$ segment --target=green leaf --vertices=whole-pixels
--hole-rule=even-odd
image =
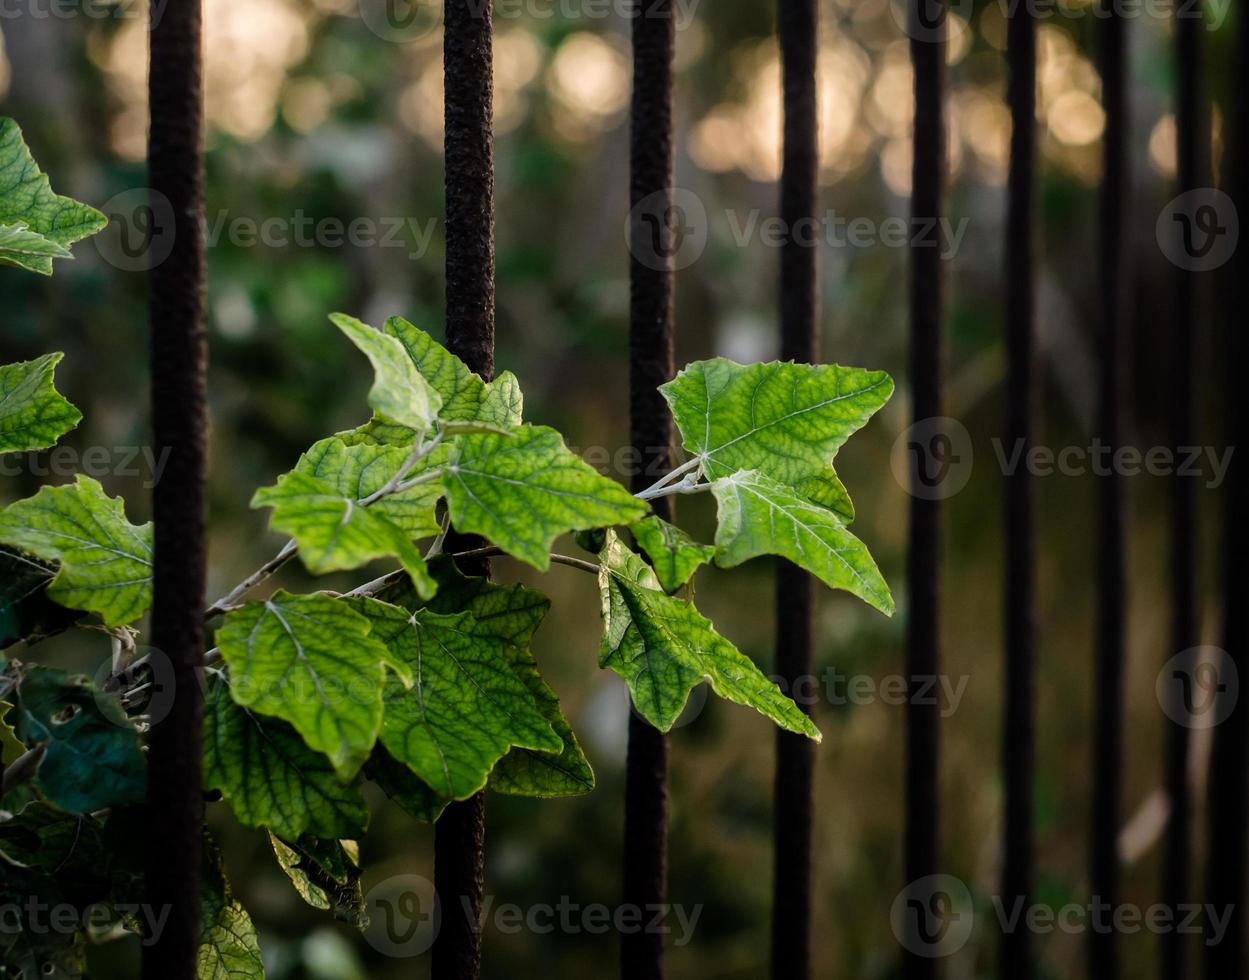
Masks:
[[[394,802],[409,815],[421,822],[434,824],[452,799],[441,796],[421,780],[413,771],[390,755],[382,745],[377,745],[365,768],[365,774]]]
[[[357,319],[341,314],[332,314],[330,319],[369,359],[375,371],[375,380],[368,397],[369,405],[382,416],[421,433],[428,431],[436,420],[443,399],[419,373],[400,342],[392,336],[376,330]]]
[[[55,367],[65,355],[59,352],[45,355],[35,360],[0,366],[0,452],[37,450],[55,445],[60,438],[75,427],[82,418],[80,411],[56,391],[53,377]]]
[[[399,340],[419,372],[442,397],[442,407],[438,415],[445,421],[481,422],[498,426],[520,425],[523,400],[517,380],[511,372],[505,372],[488,385],[459,358],[435,341],[433,337],[401,317],[390,317],[382,328],[383,332]]]
[[[240,705],[290,722],[311,748],[328,756],[340,778],[353,777],[370,753],[381,724],[384,675],[383,662],[391,657],[381,641],[370,635],[371,621],[355,612],[349,603],[324,595],[300,596],[281,591],[265,602],[250,602],[226,616],[216,638],[223,658],[230,668],[232,698]]]
[[[4,230],[0,237],[0,264],[12,265],[45,275],[52,275],[53,258],[68,256],[68,246],[102,229],[107,222],[106,217],[95,209],[53,192],[47,178],[40,170],[23,141],[20,129],[12,119],[0,118],[0,225]],[[32,235],[47,240],[48,244],[37,243]]]
[[[410,458],[412,444],[404,448],[358,442],[350,445],[340,437],[330,437],[314,444],[298,461],[295,470],[329,483],[338,494],[353,500],[364,500],[382,488]],[[370,511],[386,518],[413,540],[436,534],[440,529],[435,514],[436,503],[443,495],[442,487],[435,481],[389,495],[370,505]],[[438,461],[432,464],[429,457],[420,461],[406,476],[418,475],[445,459],[445,447],[439,446],[430,454]]]
[[[432,595],[435,587],[421,555],[406,532],[381,514],[340,493],[330,483],[297,471],[280,476],[277,486],[259,489],[252,498],[252,507],[272,506],[271,528],[292,535],[297,542],[302,563],[314,574],[357,568],[377,558],[396,556],[423,595]]]
[[[697,612],[691,604],[662,592],[652,569],[621,543],[612,531],[602,554],[599,579],[605,630],[599,657],[600,666],[612,669],[627,682],[636,708],[653,726],[668,732],[681,714],[693,688],[706,679],[719,696],[754,709],[784,728],[820,741],[820,734],[808,717],[750,660],[714,630],[711,623]]]
[[[365,913],[357,846],[355,841],[324,840],[306,837],[290,843],[269,833],[270,842],[279,863],[303,900],[314,908],[332,911],[336,919],[363,928],[369,923]]]
[[[399,341],[417,370],[442,398],[442,405],[439,415],[446,420],[477,420],[486,385],[482,378],[470,370],[464,362],[435,341],[432,336],[401,317],[395,316],[385,322],[381,331]]]
[[[523,418],[523,395],[517,378],[511,371],[504,371],[486,386],[476,420],[499,426],[520,426]]]
[[[73,485],[43,488],[33,497],[19,501],[0,511],[0,542],[47,560],[60,562],[60,568],[47,591],[51,599],[67,607],[99,613],[107,626],[125,625],[142,615],[151,603],[152,524],[136,526],[126,521],[122,499],[107,497],[98,481],[80,474]]]
[[[7,767],[25,754],[27,747],[17,738],[15,729],[9,723],[4,720],[13,707],[9,702],[0,700],[0,767]]]
[[[631,526],[630,530],[638,544],[648,557],[664,590],[670,593],[674,593],[690,580],[699,567],[709,562],[715,554],[715,548],[696,541],[681,529],[657,516],[653,515]]]
[[[72,258],[70,250],[50,239],[36,232],[31,231],[23,222],[13,224],[0,224],[0,261],[8,260],[11,264],[25,267],[28,261],[41,259]]]
[[[38,667],[9,668],[18,674],[17,684],[9,696],[14,703],[8,718],[20,743],[32,749],[45,745],[46,751],[35,775],[35,784],[48,803],[68,812],[85,813],[146,798],[146,771],[138,734],[113,696],[97,689],[87,677]]]
[[[417,682],[410,692],[396,680],[388,681],[380,741],[394,758],[411,768],[437,795],[465,799],[483,788],[494,765],[513,746],[559,753],[563,745],[527,687],[511,667],[503,643],[479,627],[471,614],[440,615],[425,609],[411,611],[373,599],[360,597],[343,599],[372,620],[374,635],[385,640],[395,655],[410,664]]]
[[[52,602],[47,595],[47,589],[56,574],[55,566],[0,546],[0,650],[22,640],[37,640],[58,633],[72,625],[82,614]]]
[[[558,536],[569,531],[631,523],[646,515],[648,508],[617,483],[602,476],[567,449],[560,434],[552,428],[528,425],[517,428],[513,437],[486,434],[457,437],[443,477],[452,523],[460,532],[481,534],[506,552],[544,571],[548,568],[551,544]]]
[[[200,940],[197,952],[197,980],[263,980],[265,974],[256,930],[247,912],[233,895],[226,879],[220,853],[213,841],[205,835],[202,879],[200,891]]]
[[[712,481],[744,469],[758,469],[819,503],[834,508],[847,522],[853,519],[853,507],[831,467],[838,448],[888,400],[894,385],[887,373],[832,365],[806,365],[780,361],[746,366],[721,358],[693,363],[660,389],[672,410],[686,449],[702,459],[702,472]]]
[[[44,870],[60,876],[71,876],[89,891],[107,884],[100,880],[107,858],[99,826],[93,818],[87,815],[66,813],[35,799],[17,812],[0,822],[0,860],[16,867]]]
[[[498,639],[513,670],[520,677],[563,744],[558,754],[513,747],[492,770],[489,781],[490,788],[507,794],[540,797],[560,797],[587,794],[596,785],[593,770],[568,722],[564,718],[557,696],[542,677],[530,650],[531,638],[549,609],[551,601],[542,594],[519,585],[500,586],[482,577],[465,577],[450,559],[443,557],[430,566],[439,586],[438,594],[426,605],[431,611],[450,615],[459,610],[470,613],[480,634]],[[387,598],[407,607],[409,602]]]
[[[241,824],[248,827],[269,827],[279,836],[293,840],[305,834],[331,838],[360,836],[368,825],[369,813],[358,778],[344,785],[325,756],[312,750],[288,723],[257,714],[234,703],[225,685],[217,685],[210,691],[204,719],[204,780],[206,788],[220,791]]]
[[[722,567],[735,567],[756,556],[768,554],[785,557],[813,574],[830,587],[850,592],[890,616],[895,608],[890,591],[865,545],[849,531],[833,512],[810,502],[791,489],[755,471],[743,471],[715,481],[711,489],[717,501],[719,519],[716,537],[716,563]]]

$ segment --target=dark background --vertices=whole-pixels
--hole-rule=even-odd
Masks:
[[[442,335],[441,31],[396,43],[372,32],[353,0],[207,0],[208,196],[212,434],[211,591],[222,593],[282,544],[247,502],[318,437],[363,420],[369,368],[325,320],[338,309],[376,323],[395,312]],[[528,419],[560,427],[572,446],[617,448],[626,441],[628,22],[594,2],[532,0],[496,14],[498,364],[521,377]],[[1003,380],[1001,273],[1007,136],[1001,6],[963,4],[951,48],[951,223],[968,222],[948,272],[948,411],[969,429],[976,457],[967,487],[948,502],[943,640],[951,684],[967,678],[965,697],[943,724],[946,866],[977,895],[979,919],[972,942],[949,963],[951,978],[990,974],[999,833],[1001,471],[994,454]],[[706,207],[707,248],[677,275],[678,363],[720,353],[745,362],[775,356],[778,253],[758,234],[741,244],[733,230],[776,213],[780,77],[769,4],[690,1],[678,30],[678,181]],[[671,901],[703,910],[692,943],[669,954],[672,980],[745,980],[764,976],[768,935],[773,729],[758,715],[713,699],[673,736]],[[627,701],[621,682],[596,668],[598,616],[594,582],[558,565],[540,583],[555,601],[534,649],[596,769],[600,787],[587,798],[546,802],[492,796],[488,805],[487,891],[496,903],[617,902]],[[144,184],[146,29],[137,5],[72,9],[61,17],[31,0],[1,17],[0,113],[15,117],[56,188],[99,206]],[[906,248],[878,242],[822,248],[823,349],[828,360],[891,371],[899,394],[837,460],[860,511],[857,526],[900,600],[892,622],[841,593],[819,597],[816,659],[821,667],[880,680],[902,672],[906,597],[902,590],[907,497],[889,465],[893,444],[906,426]],[[1080,3],[1041,26],[1042,208],[1039,309],[1045,445],[1088,446],[1095,395],[1095,209],[1102,121],[1093,55],[1097,22]],[[66,350],[57,383],[87,416],[66,444],[111,450],[106,489],[126,495],[130,517],[147,519],[149,474],[120,473],[125,448],[147,445],[145,277],[119,258],[123,219],[95,243],[81,243],[52,280],[0,269],[0,361]],[[889,977],[898,969],[888,910],[901,885],[902,707],[832,703],[815,707],[825,739],[817,758],[815,975],[825,979]],[[1038,900],[1086,902],[1096,476],[1056,475],[1040,480]],[[821,4],[822,206],[843,220],[907,215],[911,75],[905,38],[886,0]],[[1130,322],[1131,444],[1164,445],[1172,268],[1158,249],[1153,225],[1173,191],[1170,24],[1146,13],[1132,21],[1133,305]],[[1165,478],[1131,478],[1125,901],[1148,907],[1157,894],[1163,719],[1154,686],[1167,649]],[[257,923],[273,980],[423,977],[427,960],[379,956],[357,933],[302,905],[276,866],[262,834],[240,830],[219,804],[209,808],[234,883]],[[484,977],[585,978],[615,971],[615,936],[506,934],[486,925]],[[699,607],[767,669],[772,631],[770,563],[762,561],[699,576]],[[380,799],[363,849],[366,888],[395,874],[431,875],[431,832]],[[413,223],[394,246],[294,240],[300,219],[372,219],[379,237],[401,220]],[[1202,442],[1220,447],[1215,331],[1201,319]],[[1058,933],[1038,939],[1047,977],[1082,976],[1084,938]],[[107,639],[86,634],[47,643],[39,655],[90,666],[107,656]],[[46,457],[7,457],[0,499],[35,491]],[[1215,567],[1221,490],[1201,483],[1203,575]],[[1125,976],[1153,977],[1156,940],[1145,933],[1124,938]],[[1213,94],[1223,96],[1226,25],[1205,35]],[[682,522],[708,540],[711,501],[681,499]],[[287,243],[254,243],[239,220],[284,222]],[[101,953],[100,976],[127,976],[133,947]],[[1214,643],[1218,605],[1207,587],[1202,627]],[[500,561],[499,577],[539,578]],[[1213,149],[1217,163],[1222,113],[1215,104]],[[132,217],[133,194],[112,210]]]

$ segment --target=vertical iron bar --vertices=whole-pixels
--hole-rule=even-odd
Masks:
[[[1165,779],[1170,808],[1163,861],[1163,901],[1175,910],[1192,899],[1190,878],[1192,821],[1189,756],[1190,734],[1187,724],[1168,719],[1165,755]],[[1195,572],[1196,550],[1196,507],[1194,482],[1175,475],[1171,481],[1170,545],[1171,585],[1171,634],[1166,659],[1192,648],[1198,641],[1197,605]],[[1202,124],[1199,102],[1200,23],[1189,16],[1181,16],[1177,5],[1175,18],[1177,183],[1179,194],[1200,186]],[[1192,445],[1195,421],[1194,370],[1197,291],[1194,272],[1182,269],[1177,272],[1173,343],[1170,359],[1171,439],[1173,447]],[[1188,974],[1186,939],[1179,934],[1162,939],[1161,951],[1168,977],[1182,978]]]
[[[1035,639],[1035,550],[1032,482],[1025,466],[1005,477],[1005,707],[1003,755],[1005,794],[1005,829],[1001,897],[1007,908],[1030,903],[1033,884],[1033,827]],[[1034,191],[1036,140],[1035,107],[1036,63],[1036,25],[1030,3],[1012,4],[1008,17],[1008,98],[1012,119],[1006,240],[1006,341],[1008,364],[1005,399],[1005,445],[1026,454],[1031,449],[1035,396],[1033,353],[1035,304]],[[1022,925],[1003,934],[999,954],[999,974],[1002,980],[1031,980],[1034,972],[1029,931]]]
[[[673,299],[673,258],[675,249],[673,99],[673,65],[675,45],[675,20],[672,0],[633,0],[630,9],[632,25],[633,81],[630,114],[630,297],[629,376],[631,441],[636,457],[644,462],[633,476],[634,489],[642,490],[654,479],[647,474],[673,468],[673,433],[668,408],[657,388],[675,374]],[[667,797],[668,737],[632,711],[629,721],[623,854],[623,899],[625,906],[646,909],[666,902],[668,814]],[[627,980],[660,980],[663,976],[663,940],[657,930],[642,930],[621,935],[621,976]],[[652,500],[653,511],[666,520],[673,517],[672,497]],[[649,251],[638,244],[649,240],[655,247]]]
[[[198,908],[203,804],[201,768],[203,613],[205,599],[206,343],[204,320],[204,247],[201,234],[203,209],[202,8],[199,0],[152,0],[150,41],[148,178],[153,199],[167,198],[174,216],[172,251],[150,274],[150,359],[153,442],[158,459],[169,453],[164,477],[153,488],[154,545],[151,644],[170,658],[175,689],[174,707],[164,722],[153,727],[149,741],[148,776],[151,845],[146,870],[148,902],[168,918],[154,944],[144,949],[142,973],[145,980],[189,980],[194,976],[199,934]]]
[[[492,3],[475,0],[446,0],[444,7],[444,77],[447,347],[474,371],[489,381],[494,373],[495,300],[492,110]],[[481,961],[480,924],[484,877],[485,793],[450,805],[435,826],[435,888],[442,906],[442,923],[432,949],[432,980],[477,980]],[[479,559],[462,568],[468,574],[489,575],[489,560]]]
[[[946,151],[944,108],[946,0],[912,0],[909,14],[915,102],[911,210],[910,370],[914,424],[942,416],[943,347],[942,343],[943,287],[939,222],[944,206]],[[911,492],[907,574],[908,604],[907,637],[907,668],[912,694],[907,705],[905,872],[907,884],[937,873],[940,835],[939,750],[940,706],[921,695],[928,689],[923,678],[935,678],[940,670],[940,502],[924,490],[917,467]],[[938,975],[938,959],[904,952],[904,975],[910,980],[930,980]]]
[[[1221,305],[1218,323],[1227,335],[1224,350],[1228,447],[1234,447],[1228,470],[1224,502],[1224,538],[1222,544],[1222,646],[1239,673],[1239,693],[1230,688],[1217,696],[1229,704],[1216,706],[1220,716],[1228,715],[1215,730],[1208,779],[1209,842],[1207,899],[1217,910],[1234,909],[1222,942],[1207,951],[1208,980],[1227,980],[1243,974],[1248,952],[1246,948],[1246,827],[1249,823],[1249,716],[1245,706],[1245,690],[1249,673],[1249,566],[1244,559],[1249,552],[1249,520],[1245,506],[1249,485],[1245,456],[1249,449],[1249,401],[1244,392],[1244,373],[1249,361],[1249,343],[1239,319],[1249,300],[1249,251],[1243,243],[1237,247],[1225,271],[1224,283],[1229,301]],[[1241,3],[1237,8],[1233,80],[1227,160],[1228,190],[1243,222],[1249,210],[1249,127],[1244,98],[1249,82],[1249,13]],[[1206,128],[1197,132],[1206,147]]]
[[[783,78],[783,163],[780,184],[780,218],[787,233],[781,249],[779,309],[782,359],[813,363],[819,359],[818,236],[814,233],[819,176],[817,78],[819,16],[817,0],[778,0],[778,29]],[[771,967],[773,980],[807,980],[810,976],[811,858],[814,760],[814,744],[804,736],[777,730],[776,753]],[[810,575],[791,563],[781,559],[776,570],[776,670],[787,690],[794,690],[800,678],[812,673],[813,581]]]
[[[1117,908],[1119,896],[1118,834],[1121,808],[1125,586],[1124,481],[1114,467],[1099,483],[1099,513],[1096,561],[1099,597],[1096,616],[1094,753],[1090,863],[1092,900]],[[1121,355],[1127,280],[1125,205],[1130,179],[1126,154],[1128,127],[1126,96],[1126,22],[1114,0],[1104,0],[1101,33],[1101,70],[1105,118],[1098,263],[1100,284],[1098,341],[1100,372],[1096,438],[1116,451],[1122,441]],[[1089,961],[1091,978],[1116,980],[1118,973],[1117,934],[1112,930],[1094,930],[1090,932]]]

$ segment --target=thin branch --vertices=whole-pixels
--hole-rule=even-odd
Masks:
[[[577,568],[595,575],[599,573],[599,565],[570,556],[553,553],[550,556],[550,560],[555,563]],[[451,554],[448,556],[455,559],[487,557],[512,557],[496,546],[486,546],[479,548]]]
[[[656,498],[678,494],[693,494],[703,492],[711,488],[711,484],[706,482],[698,482],[697,474],[690,474],[679,483],[667,486],[661,486],[647,489],[634,495],[640,500],[651,500]]]
[[[384,498],[441,477],[442,471],[436,470],[406,481],[402,479],[414,466],[431,453],[443,441],[444,433],[440,432],[431,440],[416,447],[405,461],[384,485],[367,497],[355,502],[359,506],[366,507]],[[241,582],[229,593],[216,601],[205,612],[205,619],[228,612],[237,607],[241,599],[253,588],[271,576],[293,558],[298,553],[298,544],[291,538],[276,555]]]
[[[367,497],[359,501],[360,505],[366,507],[391,494],[398,492],[405,487],[404,479],[416,464],[429,455],[444,440],[444,432],[439,432],[427,443],[420,444],[415,448],[407,459],[382,487]],[[413,486],[418,484],[409,481],[407,485]],[[425,474],[424,477],[431,477],[435,474]]]
[[[298,547],[295,541],[291,538],[276,555],[246,578],[227,594],[212,604],[205,612],[206,619],[229,611],[236,607],[246,593],[276,572],[297,554]]]

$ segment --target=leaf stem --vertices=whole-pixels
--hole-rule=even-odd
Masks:
[[[248,591],[273,574],[298,553],[298,546],[294,539],[290,539],[276,555],[242,581],[226,595],[214,602],[205,612],[206,619],[218,614],[227,612],[234,608]]]
[[[550,561],[579,569],[597,575],[599,571],[599,565],[573,557],[554,553],[550,553]],[[487,546],[462,552],[453,553],[448,557],[455,558],[495,557],[512,557],[496,546]]]
[[[638,499],[647,500],[678,494],[692,494],[706,491],[712,486],[708,482],[699,482],[698,474],[688,474],[680,483],[653,487],[635,494]]]
[[[405,486],[404,478],[418,462],[430,454],[444,440],[444,433],[439,431],[430,442],[417,445],[407,459],[382,487],[357,503],[366,507],[385,497],[409,486],[416,486],[415,482],[409,480]],[[432,478],[440,474],[439,470],[423,476]],[[422,483],[428,480],[419,477]]]
[[[668,473],[650,487],[634,495],[641,499],[651,499],[655,496],[660,496],[654,492],[667,485],[677,478],[683,476],[690,471],[700,467],[705,458],[700,454],[685,462]]]

